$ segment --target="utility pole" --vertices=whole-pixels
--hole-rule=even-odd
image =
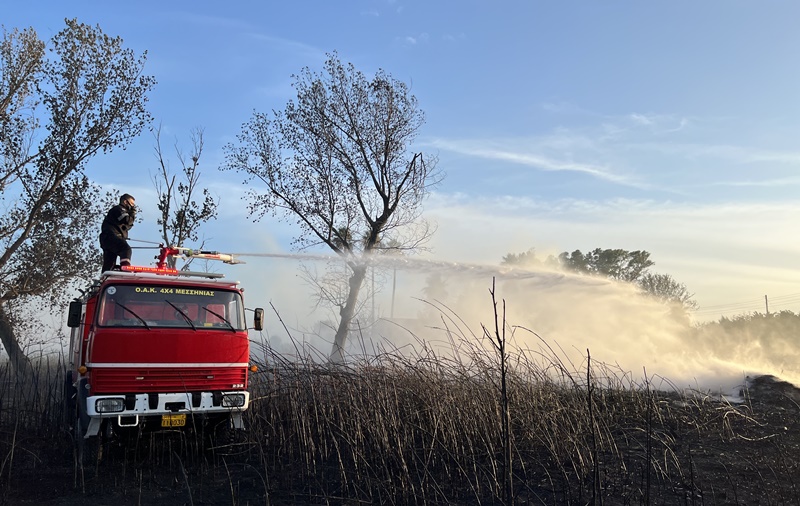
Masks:
[[[768,299],[767,295],[764,296],[765,299],[766,315],[769,316]]]
[[[396,289],[396,268],[394,268],[393,271],[392,293],[391,303],[391,307],[390,318],[394,318],[395,297]]]

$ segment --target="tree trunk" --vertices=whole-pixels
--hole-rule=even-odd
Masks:
[[[344,362],[344,350],[349,332],[350,324],[354,316],[359,293],[366,275],[367,269],[366,265],[359,265],[353,268],[353,274],[349,280],[349,291],[345,306],[340,310],[341,319],[336,334],[330,358],[331,363],[340,364]]]
[[[27,376],[30,371],[30,362],[27,356],[25,355],[16,338],[12,327],[8,321],[6,314],[0,308],[0,341],[9,356],[10,362],[13,370],[16,374],[17,378]]]

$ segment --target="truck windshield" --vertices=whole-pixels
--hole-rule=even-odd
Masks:
[[[100,302],[98,314],[98,325],[110,327],[138,327],[155,328],[168,327],[172,328],[181,327],[197,331],[210,330],[223,330],[232,331],[246,330],[242,298],[238,292],[202,286],[191,287],[142,284],[108,285],[103,292]]]

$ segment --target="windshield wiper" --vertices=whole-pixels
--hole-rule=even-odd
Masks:
[[[136,313],[121,303],[115,300],[115,304],[122,308],[125,312],[126,311],[132,315],[136,318],[149,330],[150,330],[150,328],[146,321]]]
[[[202,309],[208,312],[217,317],[224,322],[230,327],[231,331],[236,332],[236,330],[233,326],[226,318],[219,314],[214,311],[211,310],[204,306]]]
[[[165,299],[165,303],[166,302],[176,310],[185,319],[187,323],[189,323],[192,328],[196,331],[197,329],[195,325],[190,318],[182,309],[171,302],[169,300]]]

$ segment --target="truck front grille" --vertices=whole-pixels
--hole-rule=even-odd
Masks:
[[[199,367],[173,368],[104,368],[91,369],[91,378],[92,392],[96,394],[114,393],[182,392],[220,390],[241,389],[246,387],[247,371],[246,367],[230,367],[208,368]]]

